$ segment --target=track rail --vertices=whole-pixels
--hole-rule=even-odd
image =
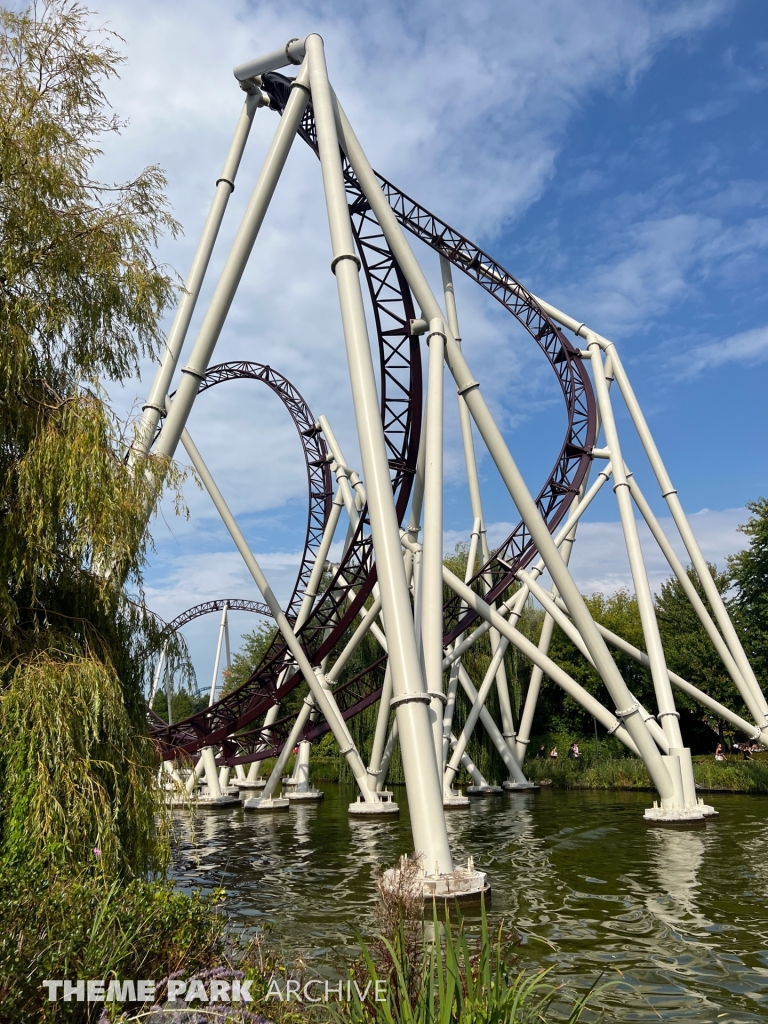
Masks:
[[[489,255],[384,178],[376,176],[401,225],[474,280],[510,312],[538,344],[556,374],[566,404],[567,422],[564,444],[535,502],[551,533],[563,520],[587,472],[596,435],[595,403],[591,385],[575,349],[556,324],[541,309],[527,290]],[[356,242],[371,298],[381,363],[381,409],[398,517],[402,523],[410,495],[421,425],[422,386],[419,341],[410,336],[409,320],[416,318],[410,290],[352,170],[345,159],[344,176]],[[166,750],[176,748],[192,752],[206,743],[223,743],[222,762],[233,764],[273,756],[283,744],[295,716],[287,716],[264,729],[252,724],[302,680],[290,666],[282,640],[277,639],[248,682],[204,713],[155,733]],[[345,559],[298,636],[315,665],[339,642],[369,594],[376,579],[366,509]],[[473,579],[491,577],[490,601],[503,592],[538,553],[524,523],[520,522]],[[333,693],[346,720],[379,699],[382,658],[369,669],[338,685]],[[282,114],[292,81],[273,72],[264,76],[263,87],[270,96],[272,108]],[[452,598],[445,607],[446,644],[477,617],[469,611],[460,619],[460,603]],[[313,109],[308,105],[300,130],[301,137],[317,152]],[[312,737],[327,731],[327,723],[311,726]]]
[[[200,617],[216,612],[223,611],[225,605],[229,611],[244,611],[260,615],[272,619],[272,614],[268,606],[260,602],[247,599],[234,598],[236,599],[218,599],[198,604],[186,610],[176,617],[166,625],[165,630],[170,632],[180,630],[184,626]]]

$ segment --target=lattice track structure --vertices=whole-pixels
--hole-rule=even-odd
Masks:
[[[467,239],[377,174],[392,207],[402,225],[478,283],[518,320],[540,347],[556,375],[564,398],[567,424],[560,453],[535,502],[551,532],[557,528],[579,490],[590,465],[596,427],[594,395],[575,348],[511,274]],[[418,338],[411,335],[410,322],[416,319],[410,290],[347,160],[343,164],[350,216],[374,314],[381,371],[381,412],[398,515],[401,524],[407,508],[416,461],[422,414],[422,376]],[[296,716],[288,714],[266,727],[245,729],[302,682],[298,671],[277,687],[287,654],[279,636],[249,681],[210,709],[168,728],[160,719],[153,720],[153,733],[163,744],[167,755],[174,751],[196,752],[203,744],[224,742],[234,730],[238,731],[237,754],[221,752],[218,763],[235,764],[270,758],[279,753]],[[366,508],[357,534],[334,578],[299,635],[312,663],[317,665],[336,646],[370,594],[377,577],[372,560]],[[530,563],[538,553],[522,520],[473,577],[472,584],[490,577],[493,581],[487,600],[493,600],[514,584],[516,572]],[[333,693],[346,721],[379,700],[381,659],[370,669],[339,685]],[[446,645],[475,621],[478,615],[470,610],[459,616],[460,599],[452,597],[445,607]],[[283,113],[292,80],[270,73],[263,82],[274,110]],[[239,378],[235,363],[209,369],[200,391],[219,381]],[[317,153],[313,108],[309,103],[299,135]],[[328,723],[313,726],[305,736],[311,740],[328,731]],[[301,572],[287,612],[290,619],[301,580]],[[307,560],[302,561],[302,572],[307,576]],[[282,389],[292,386],[283,378]]]
[[[648,822],[699,823],[717,812],[696,795],[690,751],[683,743],[673,686],[764,747],[768,747],[768,706],[688,522],[613,342],[530,292],[492,257],[372,169],[329,83],[321,37],[312,35],[234,69],[247,98],[142,421],[138,449],[146,451],[165,412],[154,451],[170,458],[182,442],[274,618],[277,636],[248,682],[198,714],[172,726],[153,720],[153,732],[172,776],[173,760],[201,753],[190,786],[204,761],[208,787],[219,800],[217,773],[237,768],[239,784],[255,784],[259,761],[278,758],[261,795],[244,806],[261,812],[287,808],[291,797],[275,797],[290,750],[298,749],[293,781],[300,799],[320,798],[309,786],[309,743],[330,728],[350,766],[361,797],[349,813],[388,814],[397,811],[384,787],[390,757],[399,743],[411,812],[415,850],[425,856],[424,893],[482,892],[485,874],[453,865],[443,809],[469,804],[453,787],[462,763],[483,793],[490,788],[467,756],[467,742],[481,723],[506,766],[508,791],[531,791],[523,767],[542,680],[546,675],[644,763],[660,799],[644,812]],[[207,369],[293,140],[298,134],[318,154],[323,182],[362,470],[350,467],[325,415],[316,420],[289,382],[261,364],[225,364]],[[286,609],[282,609],[185,426],[199,390],[240,375],[262,380],[280,394],[293,416],[305,447],[310,497],[308,538],[299,578]],[[556,460],[537,496],[529,491],[462,351],[452,271],[459,270],[503,306],[538,346],[558,379],[566,410],[566,431]],[[609,480],[615,495],[645,643],[642,651],[594,621],[567,567],[579,520]],[[668,670],[635,515],[643,519],[734,683],[739,712]],[[166,399],[255,112],[263,105],[281,114],[275,136],[174,396]],[[467,578],[459,580],[443,562],[444,377],[446,366],[455,383],[472,513]],[[698,580],[694,584],[623,457],[611,389],[627,410],[622,429],[633,429]],[[474,441],[475,429],[522,519],[495,552],[488,549]],[[605,706],[548,656],[556,624],[600,675],[610,702]],[[503,661],[509,644],[534,664],[522,711],[515,723]],[[610,646],[649,669],[656,711],[647,710],[626,685]],[[370,763],[366,768],[345,723],[379,702]],[[439,258],[443,290],[438,300],[406,237],[415,237]],[[470,679],[461,655],[488,632],[492,656],[482,681]],[[529,598],[544,610],[542,635],[535,646],[516,627]],[[348,663],[368,632],[383,651],[359,672]],[[327,560],[342,510],[350,522],[339,563]],[[368,288],[379,367],[375,373],[359,272]],[[457,696],[462,690],[471,707],[457,737],[452,730]],[[300,685],[305,696],[297,713],[287,713],[285,699]],[[501,728],[484,707],[495,684]],[[423,374],[420,339],[426,334],[429,364]],[[301,65],[295,80],[278,73],[287,64]]]
[[[269,607],[262,602],[249,599],[233,598],[217,599],[200,603],[185,610],[167,624],[164,631],[177,631],[196,619],[214,613],[223,611],[225,607],[230,611],[241,611],[255,614],[270,618],[271,614]]]

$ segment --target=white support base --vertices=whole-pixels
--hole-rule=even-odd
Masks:
[[[166,801],[173,807],[188,807],[193,809],[198,807],[209,808],[223,808],[236,806],[240,805],[240,799],[236,796],[223,795],[215,797],[209,796],[205,793],[197,794],[175,795]]]
[[[468,797],[452,791],[450,794],[443,794],[443,808],[452,810],[465,809],[469,807],[471,802]]]
[[[655,824],[672,824],[703,823],[706,817],[701,804],[694,807],[663,808],[658,806],[657,801],[654,801],[654,806],[645,810],[644,815],[644,821]]]
[[[465,792],[467,796],[489,796],[502,794],[503,790],[501,786],[493,785],[487,784],[489,785],[479,786],[473,785],[467,786]]]
[[[245,800],[242,805],[244,810],[248,810],[260,812],[279,811],[287,811],[290,805],[288,799],[284,798],[260,798],[252,797]]]
[[[487,898],[490,894],[490,885],[485,872],[475,870],[473,866],[466,868],[457,867],[451,874],[431,875],[420,874],[411,876],[411,883],[416,893],[426,900],[434,898],[440,900],[479,900],[483,895]],[[391,889],[396,892],[403,891],[399,867],[393,867],[384,872],[381,883],[384,889]]]
[[[239,779],[234,780],[233,785],[242,790],[259,790],[265,788],[267,779],[259,778],[255,780]]]
[[[349,815],[356,818],[365,817],[374,817],[391,816],[399,814],[399,807],[395,802],[390,799],[380,801],[376,803],[369,803],[362,800],[362,798],[358,798],[357,802],[350,804],[348,810]]]
[[[537,791],[541,788],[533,783],[519,783],[508,780],[502,781],[502,787],[505,792],[530,792]]]
[[[239,787],[231,785],[221,791],[222,796],[230,798],[234,798],[239,802],[241,795]],[[207,788],[206,786],[200,790],[200,798],[210,799]]]
[[[305,802],[309,803],[313,802],[317,803],[324,799],[324,792],[317,789],[310,789],[303,791],[293,789],[285,790],[284,788],[283,792],[290,803],[300,803]]]

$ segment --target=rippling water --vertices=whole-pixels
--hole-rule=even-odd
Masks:
[[[622,977],[631,984],[608,992],[600,999],[610,1022],[659,1021],[736,1024],[768,1021],[768,798],[728,795],[711,798],[721,816],[700,829],[648,828],[641,817],[651,794],[545,791],[473,801],[470,811],[449,813],[448,824],[455,860],[462,861],[470,854],[491,879],[493,916],[502,916],[521,933],[520,958],[531,966],[554,966],[554,976],[583,992],[602,970],[606,979]],[[237,809],[178,814],[182,842],[176,858],[175,876],[183,886],[207,889],[224,884],[230,913],[245,926],[268,926],[288,954],[299,951],[317,972],[343,954],[357,951],[353,932],[371,929],[372,867],[390,865],[412,846],[404,788],[395,792],[402,811],[398,821],[349,821],[346,808],[356,792],[350,787],[322,783],[327,796],[319,808],[297,807],[286,813],[261,816]]]

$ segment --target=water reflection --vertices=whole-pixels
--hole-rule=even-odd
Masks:
[[[703,862],[708,838],[702,829],[687,831],[665,828],[654,828],[649,835],[649,852],[653,860],[653,867],[661,892],[647,894],[646,901],[647,909],[669,927],[691,937],[715,927],[705,914],[700,913],[697,903],[699,888],[698,874]]]
[[[601,970],[630,984],[604,995],[607,1022],[652,1021],[741,1024],[768,1020],[768,860],[768,799],[725,795],[716,802],[722,816],[699,831],[647,828],[641,817],[647,794],[540,792],[473,802],[469,811],[449,815],[448,828],[456,862],[465,862],[469,854],[489,875],[493,889],[492,912],[496,919],[502,916],[521,933],[520,957],[532,967],[548,966],[575,991],[585,991]],[[249,815],[240,810],[200,811],[191,823],[187,814],[178,815],[180,839],[175,871],[182,885],[207,889],[225,883],[230,913],[248,926],[271,927],[276,941],[312,960],[314,970],[356,951],[354,931],[372,929],[373,867],[392,865],[411,845],[406,791],[398,790],[399,820],[349,822],[347,809],[353,790],[328,784],[324,803],[273,815]]]

